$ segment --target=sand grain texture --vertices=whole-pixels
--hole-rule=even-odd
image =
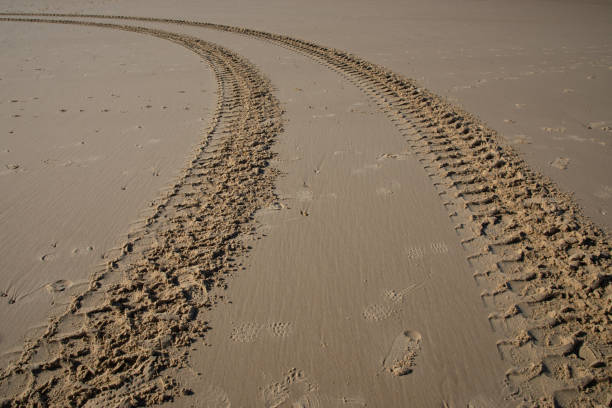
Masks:
[[[434,216],[432,223],[437,233],[451,234],[447,245],[444,240],[434,238],[426,244],[414,243],[403,250],[407,266],[413,261],[422,274],[402,287],[380,290],[381,298],[355,314],[371,324],[400,316],[400,323],[407,319],[397,307],[422,291],[420,299],[431,299],[432,310],[422,304],[412,305],[415,315],[419,306],[439,320],[427,327],[427,315],[415,319],[422,327],[404,327],[391,336],[381,366],[385,374],[418,382],[441,373],[446,356],[435,362],[430,350],[442,344],[435,338],[441,319],[450,319],[462,307],[475,313],[457,323],[456,332],[469,328],[484,338],[498,337],[494,346],[489,340],[481,340],[482,353],[496,346],[503,363],[492,363],[486,373],[499,371],[504,363],[511,366],[498,383],[504,382],[505,402],[523,406],[595,406],[608,403],[609,371],[610,245],[604,231],[590,223],[567,194],[527,166],[523,160],[480,120],[421,87],[413,81],[349,53],[280,35],[242,28],[181,20],[94,15],[49,15],[48,17],[96,17],[206,28],[261,39],[304,55],[337,73],[363,92],[395,126],[407,145],[405,152],[378,153],[375,157],[383,160],[395,160],[409,154],[406,165],[420,164],[425,173],[411,178],[414,184],[426,180],[421,199],[429,203],[436,196],[439,209],[432,207],[427,214],[447,213],[444,223]],[[205,159],[194,175],[195,183],[186,175],[107,273],[119,281],[105,286],[103,278],[92,281],[92,293],[105,294],[101,307],[84,313],[90,321],[80,321],[75,331],[57,330],[65,325],[73,327],[72,315],[83,307],[80,300],[37,344],[60,344],[59,352],[32,364],[43,349],[34,344],[16,366],[4,374],[2,384],[12,390],[17,386],[11,382],[30,378],[24,394],[6,404],[33,401],[33,395],[52,396],[60,404],[70,398],[81,398],[82,402],[95,392],[104,392],[98,398],[119,402],[137,397],[150,404],[177,396],[180,388],[172,377],[163,379],[156,374],[185,363],[185,347],[207,327],[195,317],[197,310],[209,302],[208,289],[202,286],[200,265],[204,265],[204,276],[219,277],[235,267],[233,257],[244,248],[237,237],[250,231],[248,214],[273,203],[273,171],[260,171],[273,156],[264,147],[280,129],[277,121],[280,111],[268,84],[250,64],[238,59],[247,76],[235,81],[250,84],[259,90],[244,92],[256,98],[252,104],[239,97],[237,117],[259,114],[255,123],[266,123],[262,136],[261,127],[230,116],[232,127],[242,125],[235,133],[263,137],[265,143],[210,150],[215,167],[207,167]],[[370,395],[333,397],[322,381],[316,381],[308,374],[321,368],[314,365],[304,370],[291,367],[259,392],[264,407],[292,402],[299,406],[365,405]],[[316,191],[316,181],[303,180],[302,188],[294,190],[288,217],[298,216],[302,232],[326,231],[320,237],[335,236],[324,224],[316,224],[319,197],[342,197],[333,191]],[[236,322],[228,337],[233,343],[255,344],[264,334],[289,339],[304,326],[284,319]],[[484,304],[481,321],[474,305],[480,300],[474,296],[457,305],[444,304],[460,297],[470,289],[457,287],[466,282],[464,273],[451,278],[439,273],[441,265],[464,258],[454,269],[471,270]],[[188,36],[150,29],[100,23],[78,23],[156,34],[189,47],[209,47],[201,56],[234,55]],[[471,364],[478,366],[478,353],[459,362],[466,365],[456,372],[456,381],[487,381],[488,375],[460,372]],[[387,184],[373,188],[379,201],[401,194],[402,183],[387,177]],[[55,371],[71,373],[86,384],[76,395],[69,395]],[[235,292],[246,300],[248,289],[239,289],[248,279],[263,279],[272,287],[277,284],[265,274],[237,279]],[[261,308],[271,304],[284,285],[268,293],[255,283],[244,287],[263,291]],[[468,402],[472,406],[500,404],[499,396],[475,396]],[[196,357],[210,360],[204,367],[223,374],[224,365],[209,354]],[[91,356],[84,339],[101,338],[102,352]],[[153,338],[162,348],[173,345],[158,356],[144,356]],[[380,162],[353,169],[353,176],[386,168]],[[312,178],[325,173],[325,159],[310,165]],[[268,245],[291,231],[285,226],[259,245]],[[340,293],[338,307],[356,292],[347,280],[346,293]],[[141,374],[148,380],[141,384],[117,373]],[[313,119],[334,120],[334,112],[315,112]],[[204,207],[201,201],[221,193],[216,206]],[[397,277],[394,273],[362,277],[367,281]],[[333,263],[338,253],[321,256],[322,265]],[[329,347],[337,350],[342,336],[331,336]],[[117,343],[121,352],[109,359],[110,349],[103,349]],[[485,307],[492,330],[487,333],[477,321],[486,322]],[[221,406],[231,399],[225,391],[218,391]],[[260,363],[268,371],[278,370],[277,362]],[[355,212],[353,220],[364,216],[359,205],[347,210]],[[457,393],[441,381],[439,393]],[[430,396],[418,396],[424,406],[433,406]],[[326,349],[328,341],[320,327],[320,346]],[[209,313],[228,316],[221,305]],[[243,166],[242,160],[260,160],[264,162]],[[347,378],[347,382],[363,383],[364,377]],[[152,329],[134,333],[134,324]],[[316,282],[301,282],[308,289],[316,288]],[[456,395],[450,400],[465,401],[466,395]],[[238,184],[227,181],[237,171]],[[388,403],[401,394],[387,393]],[[257,270],[257,247],[251,264]],[[343,310],[356,311],[350,300]],[[450,262],[442,258],[449,251],[454,254]],[[282,240],[263,254],[271,255]],[[218,346],[221,350],[229,350],[227,341]],[[334,313],[323,313],[323,324]],[[240,383],[240,376],[231,382],[233,388]],[[250,313],[245,310],[238,314],[243,319]],[[337,280],[330,287],[343,289]],[[336,150],[340,158],[349,151]],[[44,22],[33,17],[22,21]],[[202,225],[216,225],[202,232]],[[283,240],[290,249],[292,239]],[[141,309],[144,304],[156,311]]]
[[[271,94],[268,82],[248,63],[229,51],[195,38],[162,31],[109,24],[82,23],[88,25],[148,34],[178,43],[202,56],[217,75],[219,103],[207,135],[191,165],[143,223],[141,231],[132,235],[104,272],[93,277],[86,292],[74,298],[66,313],[52,321],[43,336],[28,342],[21,357],[9,366],[2,375],[2,395],[15,395],[2,406],[58,406],[160,403],[181,392],[176,383],[162,371],[181,365],[182,350],[206,330],[205,322],[197,318],[199,310],[215,300],[208,297],[208,287],[222,284],[223,275],[236,268],[230,258],[246,248],[236,240],[240,233],[246,233],[251,213],[273,199],[272,186],[274,171],[265,168],[272,155],[268,146],[280,129],[278,103]]]
[[[3,114],[0,165],[16,163],[20,166],[0,176],[1,249],[0,260],[2,299],[10,303],[0,309],[0,366],[16,355],[3,353],[21,349],[26,331],[31,335],[45,326],[48,316],[63,312],[70,295],[86,289],[90,273],[104,267],[104,255],[112,248],[120,246],[132,223],[144,215],[151,202],[180,175],[214,105],[215,78],[198,55],[173,44],[149,36],[127,35],[118,31],[47,24],[6,23],[2,25],[4,56],[1,94],[9,99],[0,105]],[[160,60],[155,53],[164,53],[169,59]]]

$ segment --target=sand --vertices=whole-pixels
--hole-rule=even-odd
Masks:
[[[22,347],[24,330],[34,330],[45,320],[57,294],[68,287],[86,285],[95,266],[105,264],[104,255],[122,241],[121,235],[129,231],[130,224],[138,219],[158,193],[178,176],[188,154],[199,141],[210,111],[214,106],[205,95],[216,91],[214,76],[203,71],[200,59],[175,47],[140,36],[122,42],[122,35],[111,31],[66,29],[52,25],[25,26],[6,23],[2,46],[5,51],[2,77],[3,113],[0,165],[2,196],[2,226],[0,268],[3,272],[0,290],[11,306],[0,309],[5,326],[0,335],[0,346],[4,351]],[[154,55],[160,45],[169,54],[170,60],[161,60]],[[113,44],[122,43],[121,51],[115,52]],[[40,42],[45,37],[49,43]]]
[[[161,195],[143,192],[134,196],[154,204],[115,251],[105,250],[106,268],[75,270],[87,284],[58,289],[68,309],[51,314],[55,318],[38,333],[30,334],[21,352],[5,355],[11,362],[1,375],[0,394],[8,405],[131,405],[163,403],[179,406],[590,406],[609,403],[609,244],[602,227],[590,223],[570,196],[529,167],[529,155],[517,155],[501,136],[476,117],[447,102],[411,80],[345,52],[263,32],[210,25],[110,19],[88,19],[98,26],[67,26],[72,29],[142,38],[131,30],[177,43],[208,61],[218,81],[217,102],[194,156]],[[25,315],[23,323],[13,324],[15,336],[24,336],[26,326],[38,317]],[[553,169],[571,168],[569,154],[550,161]],[[66,17],[56,16],[65,25],[18,23],[27,26],[65,27]],[[173,155],[179,160],[190,156],[177,148]],[[12,306],[25,304],[14,296]],[[125,217],[135,218],[124,205]],[[101,231],[106,238],[118,231]],[[42,271],[33,276],[44,283]],[[30,302],[28,308],[46,312]]]

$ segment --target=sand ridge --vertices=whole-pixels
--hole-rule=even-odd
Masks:
[[[609,292],[610,244],[602,231],[585,220],[570,198],[541,176],[529,170],[520,158],[498,140],[495,133],[474,117],[455,108],[413,82],[350,54],[282,36],[232,27],[174,20],[135,18],[136,20],[172,22],[199,25],[256,36],[296,50],[320,61],[342,74],[371,96],[398,126],[422,161],[439,193],[445,198],[450,217],[457,222],[457,230],[468,253],[467,257],[476,269],[475,280],[483,287],[482,298],[491,310],[490,319],[492,327],[503,336],[498,343],[501,355],[517,367],[507,373],[508,384],[514,388],[517,399],[527,404],[543,406],[583,406],[605,401],[610,375],[608,361],[610,297]]]

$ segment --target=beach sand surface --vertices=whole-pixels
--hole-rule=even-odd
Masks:
[[[4,122],[3,187],[2,269],[7,303],[0,312],[0,341],[6,363],[18,358],[22,339],[47,330],[45,319],[72,307],[95,311],[97,317],[66,317],[49,338],[48,357],[86,348],[97,337],[89,328],[106,326],[107,341],[125,356],[137,349],[134,359],[147,368],[105,367],[103,383],[111,383],[115,369],[144,376],[101,391],[89,404],[166,401],[167,406],[340,407],[344,406],[493,407],[516,406],[520,401],[543,406],[585,406],[604,401],[609,380],[609,244],[604,233],[611,225],[610,148],[612,60],[609,19],[612,8],[605,3],[481,2],[469,1],[430,4],[416,1],[401,4],[248,2],[159,4],[132,2],[4,4],[3,10],[150,16],[214,22],[281,33],[351,52],[418,82],[387,85],[386,78],[357,64],[348,68],[340,54],[319,55],[291,43],[184,25],[112,19],[87,19],[95,23],[123,24],[172,31],[171,40],[189,49],[152,37],[100,27],[1,22],[11,62],[2,74]],[[218,81],[194,53],[200,45],[194,38],[215,43],[243,57],[220,69],[213,58]],[[154,206],[161,216],[135,232],[135,244],[123,236],[161,194],[170,201]],[[168,357],[151,357],[140,344],[158,329],[152,350],[167,350]],[[92,372],[90,362],[105,360],[105,352],[98,348],[80,364]],[[81,286],[90,288],[82,307],[69,299]],[[133,313],[142,313],[141,333],[122,331],[132,323]],[[31,390],[14,377],[0,391]],[[232,135],[256,138],[245,145],[225,145]],[[210,125],[212,141],[190,162]],[[108,276],[90,281],[90,274],[106,266]],[[264,158],[270,167],[234,170],[240,164],[260,166]],[[124,246],[115,266],[112,254],[116,245]],[[199,272],[206,287],[193,290]],[[389,87],[397,85],[404,99],[398,100]],[[174,184],[174,192],[167,196],[158,191]],[[258,92],[235,94],[242,85]],[[213,57],[226,51],[202,48]],[[63,339],[56,354],[54,337]],[[243,217],[256,207],[253,220]]]
[[[2,71],[2,116],[0,147],[0,214],[2,226],[0,264],[4,305],[1,309],[0,350],[13,352],[21,349],[24,334],[45,328],[50,310],[65,308],[65,304],[55,304],[56,298],[69,288],[87,287],[91,273],[106,265],[105,255],[122,241],[121,237],[157,197],[160,191],[177,178],[195,144],[199,142],[210,111],[216,88],[213,78],[198,57],[177,47],[137,35],[126,36],[109,30],[48,25],[30,25],[2,23],[3,66]],[[159,59],[158,52],[167,52],[167,58]]]

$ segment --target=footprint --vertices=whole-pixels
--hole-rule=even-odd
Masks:
[[[256,341],[259,337],[261,332],[265,329],[269,335],[276,337],[287,337],[292,335],[294,330],[293,322],[275,322],[264,324],[253,322],[245,322],[247,323],[242,323],[234,327],[230,335],[230,339],[236,342],[245,343],[250,343]]]
[[[230,339],[235,342],[246,343],[254,342],[258,337],[262,327],[260,324],[255,323],[251,322],[246,322],[248,323],[243,323],[233,328],[230,335]]]
[[[68,288],[72,287],[72,282],[68,280],[57,280],[57,281],[47,284],[45,287],[49,293],[55,293],[62,292]]]
[[[532,142],[532,138],[526,135],[520,134],[516,134],[511,141],[512,144],[531,144]]]
[[[296,199],[301,202],[312,201],[314,196],[312,190],[306,189],[300,189],[296,194]]]
[[[285,337],[290,336],[293,332],[293,324],[290,322],[275,322],[267,325],[267,328],[271,335],[278,337]]]
[[[266,408],[276,408],[282,406],[287,406],[303,408],[317,408],[321,407],[320,399],[317,392],[319,388],[307,379],[303,371],[293,367],[281,380],[268,385],[262,391],[262,399]]]
[[[328,113],[330,114],[316,115],[312,115],[312,118],[315,119],[327,118],[331,118],[336,116],[336,114],[332,113]]]
[[[376,193],[380,195],[387,196],[394,194],[394,193],[391,189],[384,187],[379,187],[378,189],[377,187]]]
[[[76,256],[80,255],[85,254],[94,250],[94,247],[92,246],[88,246],[84,248],[73,248],[73,250],[71,252],[72,256]],[[122,189],[126,189],[124,188],[122,187]]]
[[[567,169],[571,159],[562,157],[557,157],[554,161],[550,162],[550,166],[561,170],[565,170]]]
[[[598,191],[594,193],[595,196],[602,199],[607,199],[605,200],[612,198],[612,186],[604,185],[598,190]]]
[[[207,408],[230,408],[231,404],[229,398],[227,394],[224,390],[219,387],[212,385],[206,385],[203,390],[199,393],[199,397],[203,398],[203,403],[202,407]]]
[[[541,130],[550,133],[562,133],[566,132],[567,129],[564,127],[541,127]]]
[[[285,204],[281,202],[275,201],[266,208],[266,210],[271,211],[279,211],[283,209],[288,208]]]
[[[431,243],[431,251],[436,254],[448,253],[448,248],[444,242],[433,242],[435,243]]]
[[[401,188],[401,184],[398,182],[394,180],[387,183],[387,186],[384,186],[377,188],[376,192],[380,195],[384,195],[388,196],[393,194],[398,190]]]
[[[363,314],[364,319],[372,321],[380,321],[384,320],[388,318],[396,312],[390,305],[382,304],[371,304],[364,309]]]
[[[411,292],[419,285],[415,284],[414,284],[410,286],[399,291],[393,290],[385,290],[384,294],[387,299],[394,303],[402,303],[405,297]]]
[[[407,330],[398,335],[395,339],[388,354],[387,354],[382,363],[385,370],[396,376],[402,376],[411,373],[412,371],[421,348],[421,342],[422,338],[421,334],[415,331]]]
[[[587,128],[588,129],[590,130],[597,129],[605,131],[612,131],[612,121],[599,121],[595,122],[592,122],[588,123]]]
[[[409,247],[404,250],[405,254],[408,259],[413,260],[423,258],[424,254],[424,250],[422,248],[418,247]]]
[[[406,160],[410,154],[409,152],[405,151],[398,154],[394,153],[388,153],[382,154],[377,158],[378,162],[386,159],[405,160]]]

